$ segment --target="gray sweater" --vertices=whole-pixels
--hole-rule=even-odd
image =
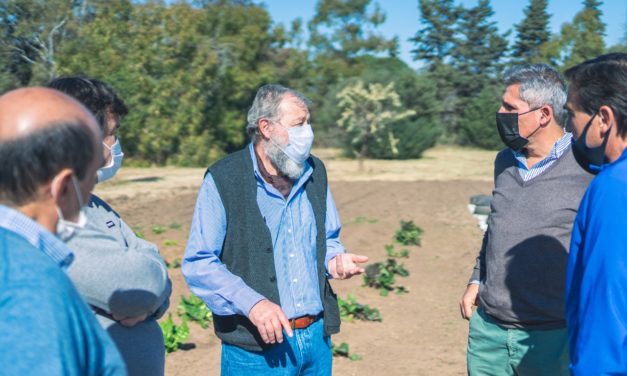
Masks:
[[[75,261],[68,270],[68,274],[81,294],[94,310],[99,321],[115,342],[126,363],[130,375],[164,375],[165,352],[161,330],[156,320],[162,316],[168,308],[171,285],[167,272],[167,268],[155,245],[137,237],[131,229],[110,206],[96,196],[93,196],[86,210],[88,221],[86,228],[79,231],[67,244],[75,254]],[[130,328],[122,326],[111,318],[111,314],[130,317],[148,314],[148,319]]]
[[[592,177],[577,165],[570,149],[540,175],[526,182],[522,180],[517,170],[517,161],[507,148],[498,154],[495,161],[495,185],[488,228],[471,279],[480,281],[479,306],[502,326],[529,329],[553,329],[565,327],[564,312],[564,285],[571,231],[580,201]]]

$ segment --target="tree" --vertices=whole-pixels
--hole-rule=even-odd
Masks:
[[[474,146],[486,149],[496,150],[504,147],[497,131],[493,114],[497,112],[500,105],[499,100],[500,93],[497,87],[491,85],[483,88],[483,90],[476,96],[470,100],[464,112],[464,120],[460,126],[460,143],[463,145]]]
[[[413,55],[413,60],[422,60],[426,62],[431,70],[436,69],[438,65],[443,63],[450,55],[451,50],[455,44],[456,26],[462,8],[455,7],[454,0],[419,0],[418,4],[421,16],[420,23],[424,26],[409,40],[415,44],[415,48],[411,51]]]
[[[503,60],[508,49],[507,34],[500,35],[495,21],[491,20],[494,13],[488,0],[480,0],[477,6],[463,10],[459,21],[458,30],[460,36],[457,40],[451,52],[452,56],[452,66],[459,71],[458,94],[466,98],[476,95],[485,85],[486,81],[497,77],[503,66]]]
[[[492,19],[494,13],[488,0],[480,0],[475,7],[462,10],[458,24],[458,31],[459,35],[454,46],[451,51],[451,67],[454,69],[449,79],[454,86],[455,95],[450,102],[447,111],[454,111],[454,114],[445,112],[448,118],[444,124],[448,127],[447,137],[454,142],[462,142],[460,128],[466,120],[465,111],[471,101],[487,87],[496,85],[503,67],[503,60],[507,52],[508,45],[507,34],[499,34],[496,24]]]
[[[546,62],[546,56],[544,56],[542,47],[552,38],[549,29],[550,14],[547,12],[548,0],[530,0],[529,4],[525,10],[525,17],[520,24],[515,25],[517,34],[512,53],[513,60],[518,63],[535,63]]]
[[[397,147],[399,140],[390,129],[390,125],[395,122],[406,118],[414,114],[414,110],[405,110],[400,102],[400,98],[394,89],[394,83],[385,84],[368,84],[366,88],[361,80],[354,85],[345,87],[341,92],[337,94],[338,104],[342,111],[338,125],[346,130],[354,153],[359,162],[359,171],[363,171],[363,160],[368,154],[368,145],[372,142],[386,146],[392,154],[398,154]]]
[[[11,81],[17,80],[22,86],[31,83],[41,83],[56,77],[58,68],[57,59],[57,51],[62,41],[69,38],[67,30],[68,25],[76,16],[80,17],[83,3],[79,0],[53,0],[44,2],[35,0],[10,0],[0,2],[0,25],[2,37],[0,41],[0,48],[11,65],[7,70],[16,76]]]
[[[598,0],[583,0],[583,9],[575,15],[572,23],[568,23],[563,26],[561,30],[561,54],[564,58],[563,65],[566,67],[571,67],[584,61],[595,57],[604,53],[605,49],[604,37],[605,33],[605,24],[601,21],[602,12],[600,8],[602,1]]]
[[[371,0],[321,0],[317,3],[315,17],[308,23],[311,36],[310,43],[317,52],[334,54],[346,60],[356,57],[364,53],[386,52],[394,56],[399,48],[396,38],[388,39],[377,33],[376,29],[385,22],[385,15],[377,3],[372,4],[373,10],[369,12],[368,9],[371,4]]]

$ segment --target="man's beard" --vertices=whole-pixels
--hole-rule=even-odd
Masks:
[[[264,143],[263,147],[266,154],[276,169],[282,174],[293,180],[299,179],[304,169],[304,164],[300,164],[294,161],[287,156],[278,145],[280,144],[277,140],[271,139]]]

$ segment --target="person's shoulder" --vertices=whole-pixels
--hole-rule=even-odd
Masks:
[[[50,276],[51,280],[63,274],[59,266],[47,255],[44,252],[32,245],[20,235],[6,229],[0,228],[0,279],[4,283],[24,283],[28,281],[38,281],[42,280],[41,276]]]
[[[112,213],[119,218],[119,214],[105,201],[96,195],[92,193],[89,204],[86,208],[87,211],[102,211],[110,213]]]

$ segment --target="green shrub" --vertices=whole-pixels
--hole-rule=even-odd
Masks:
[[[163,333],[165,348],[167,353],[173,352],[179,349],[184,342],[189,336],[189,330],[186,319],[183,319],[181,325],[175,325],[172,319],[172,315],[170,313],[167,319],[159,324],[161,328]]]
[[[420,236],[423,234],[423,230],[415,225],[413,221],[405,221],[401,220],[400,222],[401,228],[395,232],[395,240],[401,244],[406,246],[411,245],[415,245],[420,246],[421,244]]]
[[[340,311],[340,316],[342,320],[350,322],[355,320],[368,321],[374,321],[381,322],[382,318],[378,309],[358,303],[353,295],[349,294],[345,300],[338,297],[338,303]]]

